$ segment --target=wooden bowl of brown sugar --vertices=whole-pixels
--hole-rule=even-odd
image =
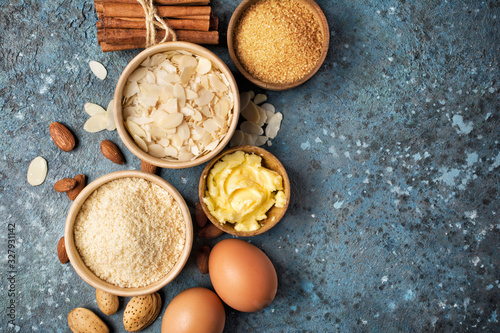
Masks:
[[[227,34],[228,49],[231,58],[237,69],[251,82],[257,86],[269,90],[279,91],[290,89],[301,85],[313,76],[320,68],[326,57],[329,44],[329,29],[325,15],[314,0],[243,0],[234,12],[229,23]]]

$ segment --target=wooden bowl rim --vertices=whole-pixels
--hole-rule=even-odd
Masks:
[[[291,196],[290,181],[286,170],[280,161],[270,152],[260,147],[248,145],[243,145],[226,149],[208,163],[201,174],[198,191],[200,204],[207,217],[216,227],[224,232],[235,236],[244,237],[250,237],[262,234],[275,226],[284,216],[288,208]],[[222,225],[213,217],[203,200],[204,195],[206,188],[206,179],[213,165],[219,161],[223,156],[238,151],[243,151],[247,153],[253,153],[262,157],[262,165],[269,168],[266,159],[273,160],[274,163],[279,166],[279,170],[275,169],[270,169],[277,172],[281,175],[283,183],[283,190],[285,194],[286,200],[285,206],[281,208],[274,206],[267,212],[278,209],[279,212],[274,221],[267,223],[267,219],[258,222],[265,224],[259,229],[254,231],[246,232],[236,231],[231,223],[226,223]]]
[[[153,165],[164,168],[177,169],[192,167],[202,164],[208,161],[218,154],[229,142],[238,124],[240,109],[240,103],[239,92],[236,81],[230,69],[216,54],[201,46],[193,43],[175,41],[177,42],[167,42],[153,46],[144,50],[131,60],[121,74],[115,89],[113,102],[114,118],[118,134],[125,145],[136,157]],[[173,50],[182,50],[190,52],[194,54],[203,56],[211,60],[214,65],[225,75],[230,84],[230,88],[234,96],[233,116],[227,132],[216,148],[209,153],[191,161],[179,162],[166,160],[152,156],[139,148],[125,127],[123,119],[122,106],[123,90],[130,74],[149,56],[159,53]]]
[[[317,19],[324,38],[320,57],[315,67],[304,77],[296,81],[289,83],[270,83],[254,78],[249,72],[244,69],[234,51],[234,31],[241,15],[250,5],[262,0],[243,0],[237,7],[233,13],[230,20],[227,31],[227,44],[231,60],[241,74],[247,79],[255,85],[264,89],[275,91],[281,91],[290,89],[301,85],[315,75],[322,65],[328,52],[330,36],[328,23],[323,11],[314,0],[296,0],[311,10]]]
[[[65,244],[67,253],[70,261],[77,274],[87,283],[97,289],[100,289],[114,295],[126,297],[140,296],[153,293],[162,288],[173,280],[183,269],[190,255],[193,242],[193,227],[190,213],[187,204],[179,192],[169,183],[162,178],[153,174],[140,171],[130,170],[109,173],[93,181],[85,187],[75,200],[71,206],[66,219],[65,230]],[[74,234],[73,230],[76,217],[82,205],[91,193],[104,184],[120,178],[142,178],[160,186],[172,195],[174,199],[178,204],[185,221],[186,229],[186,241],[180,257],[170,271],[163,277],[157,281],[147,286],[134,288],[119,287],[103,280],[96,276],[84,263],[79,254],[74,241]]]

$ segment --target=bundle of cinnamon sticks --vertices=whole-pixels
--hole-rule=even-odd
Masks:
[[[103,52],[107,52],[140,48],[145,48],[147,35],[144,10],[137,0],[94,0],[95,10],[99,20],[96,24],[97,28],[97,40]],[[190,42],[198,44],[218,44],[219,40],[218,23],[218,18],[214,16],[209,5],[210,0],[154,0],[158,14],[170,28],[174,30],[177,36],[177,40]],[[165,37],[165,30],[157,28],[157,43]],[[166,39],[171,41],[171,35]]]

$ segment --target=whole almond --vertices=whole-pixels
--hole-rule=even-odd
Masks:
[[[69,260],[66,250],[65,245],[65,238],[63,237],[61,237],[58,243],[57,248],[57,252],[59,260],[62,264],[64,264],[68,262]]]
[[[141,161],[141,169],[142,171],[154,174],[156,174],[157,168],[156,166],[142,160]]]
[[[207,274],[208,272],[208,267],[209,257],[211,249],[208,245],[204,245],[198,250],[196,258],[196,263],[199,270],[202,274]]]
[[[78,175],[73,178],[75,179],[77,183],[75,187],[72,189],[66,192],[70,200],[75,200],[78,195],[83,189],[85,186],[86,179],[85,175],[81,174]]]
[[[74,178],[63,178],[55,183],[53,187],[55,191],[60,192],[66,192],[72,189],[76,186],[77,182]]]
[[[69,327],[73,333],[85,333],[89,332],[102,333],[109,333],[109,329],[105,323],[94,313],[88,309],[79,307],[72,310],[68,315],[68,323]]]
[[[119,300],[118,296],[114,295],[111,294],[99,289],[96,289],[96,301],[99,308],[103,313],[107,315],[111,315],[117,312],[119,307]]]
[[[204,227],[198,230],[198,236],[199,236],[206,239],[210,239],[215,238],[223,234],[223,231],[219,229],[214,225],[211,222]]]
[[[195,205],[195,219],[199,227],[202,228],[206,225],[208,220],[206,215],[203,210],[200,202],[196,202]]]
[[[62,124],[58,122],[52,122],[49,127],[49,131],[52,138],[57,147],[58,147],[62,150],[67,152],[72,150],[75,146],[75,138],[68,128]]]
[[[157,292],[148,295],[132,297],[126,307],[123,316],[123,322],[125,330],[131,332],[137,332],[151,325],[157,317],[160,311],[161,305],[161,298]]]
[[[103,140],[100,145],[102,154],[108,159],[112,161],[113,163],[120,164],[120,165],[124,164],[124,159],[122,154],[119,148],[112,142],[108,140]]]

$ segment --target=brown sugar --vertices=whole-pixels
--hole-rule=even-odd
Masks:
[[[253,77],[268,83],[290,83],[299,80],[308,74],[315,66],[321,55],[323,36],[318,22],[311,10],[296,0],[260,0],[243,12],[234,33],[234,47],[236,55],[242,65]]]

